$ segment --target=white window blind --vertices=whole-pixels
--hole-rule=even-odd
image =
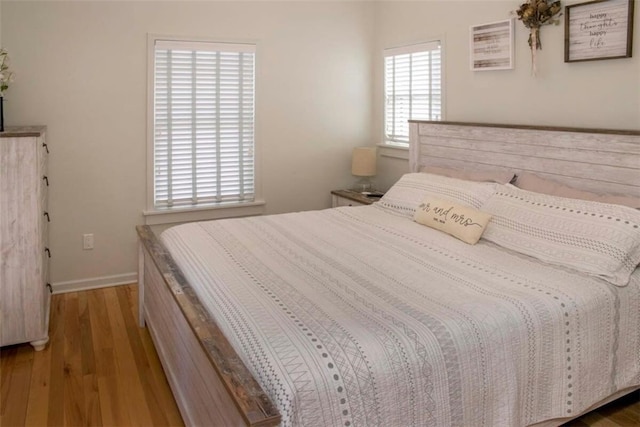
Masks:
[[[409,141],[409,133],[408,120],[442,120],[442,60],[441,45],[439,41],[431,42],[384,50],[385,66],[384,78],[385,84],[385,143],[393,145],[407,145]]]
[[[255,63],[255,45],[155,40],[154,52],[154,208],[166,208],[253,201],[255,196],[254,123]]]

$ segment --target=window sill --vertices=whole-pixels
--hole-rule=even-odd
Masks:
[[[247,216],[260,215],[264,214],[266,202],[263,200],[257,200],[252,202],[215,206],[208,206],[192,208],[177,208],[170,210],[146,210],[142,212],[145,217],[145,225],[154,225],[209,220],[238,217]]]
[[[381,143],[377,144],[380,156],[405,160],[409,160],[409,147],[392,145],[388,144]]]

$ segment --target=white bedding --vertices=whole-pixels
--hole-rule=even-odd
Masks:
[[[161,238],[197,294],[282,415],[284,425],[317,426],[523,426],[554,418],[574,416],[616,391],[640,384],[640,274],[637,269],[626,287],[616,287],[598,279],[539,262],[482,240],[473,246],[375,205],[189,224],[166,230]]]

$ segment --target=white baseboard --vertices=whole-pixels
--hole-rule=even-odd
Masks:
[[[62,282],[52,283],[52,293],[55,294],[80,291],[100,288],[121,285],[136,283],[138,278],[138,273],[136,272],[85,279],[68,281]]]

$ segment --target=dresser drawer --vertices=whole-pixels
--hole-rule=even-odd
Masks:
[[[360,206],[364,205],[363,203],[345,198],[343,197],[336,196],[335,201],[335,207],[350,206]]]
[[[41,272],[41,283],[45,286],[47,285],[46,284],[50,282],[49,275],[49,262],[50,264],[49,254],[43,249],[42,259]]]
[[[37,142],[38,146],[37,145],[38,155],[38,170],[42,173],[46,175],[47,171],[47,167],[48,159],[49,149],[43,136],[41,137],[39,142]]]

